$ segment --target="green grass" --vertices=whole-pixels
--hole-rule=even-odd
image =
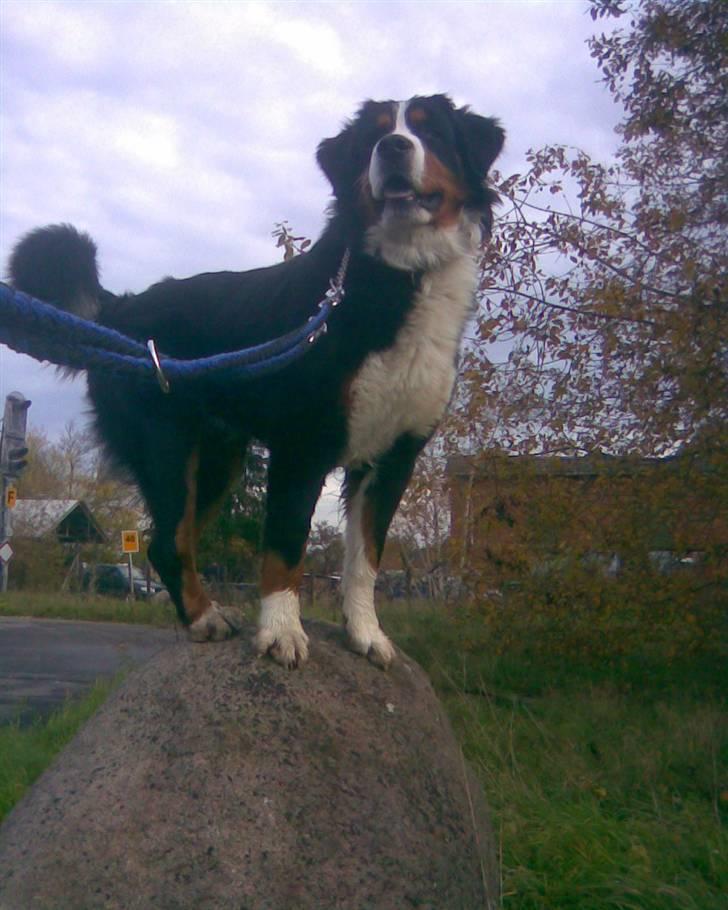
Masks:
[[[714,910],[728,906],[728,729],[725,708],[725,653],[719,646],[682,658],[662,656],[657,649],[625,654],[613,662],[591,659],[588,651],[571,661],[556,657],[538,647],[537,635],[524,636],[519,645],[495,655],[474,620],[460,621],[440,608],[394,606],[382,611],[384,625],[402,647],[429,671],[467,755],[479,776],[490,803],[501,846],[503,906],[507,910]]]
[[[169,603],[151,603],[143,601],[126,601],[121,599],[41,592],[27,592],[17,591],[0,595],[0,617],[20,616],[38,618],[97,621],[144,624],[159,627],[168,627],[174,624],[176,617],[174,607]]]
[[[542,618],[506,648],[493,647],[493,632],[476,618],[429,604],[395,604],[380,608],[383,625],[396,642],[428,671],[489,799],[500,844],[504,910],[717,910],[728,907],[728,727],[725,709],[725,652],[716,638],[697,651],[676,654],[654,643],[621,651],[613,660],[604,659],[604,648],[584,648],[567,658],[543,645],[546,619]],[[79,707],[67,707],[59,718],[26,730],[10,729],[10,747],[0,737],[0,755],[13,755],[0,769],[0,811],[5,810],[86,717],[74,716]],[[69,604],[65,609],[57,598],[48,598],[45,607],[38,602],[33,614],[159,623],[161,608],[102,602],[100,608]],[[21,602],[12,598],[0,602],[0,615],[21,611]],[[332,620],[331,606],[320,604],[316,615]]]
[[[488,794],[503,842],[504,907],[523,908],[626,908],[637,910],[728,907],[728,843],[720,819],[718,770],[721,715],[716,705],[699,705],[690,698],[655,703],[600,686],[572,692],[555,691],[532,701],[507,706],[486,698],[448,696],[446,703],[464,747]]]
[[[1,820],[51,762],[56,755],[73,737],[81,726],[107,698],[116,681],[98,681],[89,694],[81,700],[70,700],[59,710],[46,719],[37,721],[23,728],[17,722],[0,726],[0,818]]]

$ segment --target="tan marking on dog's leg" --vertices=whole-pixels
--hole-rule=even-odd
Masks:
[[[361,530],[363,541],[365,555],[367,560],[375,573],[378,572],[380,558],[375,537],[374,526],[375,517],[372,503],[368,500],[364,499],[361,514]]]
[[[300,621],[299,589],[303,570],[303,562],[290,568],[280,555],[268,550],[264,555],[260,586],[261,594],[261,607],[255,645],[259,655],[268,654],[281,665],[290,668],[295,667],[305,662],[308,656],[308,640]]]
[[[190,457],[187,467],[186,478],[187,495],[183,516],[177,527],[175,535],[175,544],[182,568],[182,595],[185,612],[189,620],[188,635],[192,641],[220,641],[229,637],[235,632],[221,613],[218,605],[209,599],[201,584],[196,567],[196,547],[198,536],[196,517],[197,475],[199,464],[199,452],[196,448]]]
[[[273,593],[288,590],[298,591],[300,586],[303,573],[303,566],[302,562],[290,568],[278,553],[268,550],[264,555],[261,573],[260,590],[263,597],[267,596]]]

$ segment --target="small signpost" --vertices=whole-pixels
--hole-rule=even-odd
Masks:
[[[134,600],[133,568],[132,553],[139,553],[139,535],[137,530],[124,530],[121,532],[122,544],[122,551],[127,554],[128,558],[129,590],[129,597]]]
[[[14,485],[10,485],[6,487],[5,496],[5,505],[7,509],[13,509],[17,502],[17,489]]]
[[[139,536],[137,530],[125,530],[121,532],[122,538],[122,551],[127,554],[139,553]]]

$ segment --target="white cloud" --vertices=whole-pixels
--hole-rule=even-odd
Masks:
[[[29,3],[10,0],[4,4],[3,29],[8,31],[8,40],[26,48],[34,55],[40,53],[47,62],[57,64],[70,72],[85,73],[103,68],[114,34],[113,21],[99,14],[93,3],[81,4],[42,2]]]

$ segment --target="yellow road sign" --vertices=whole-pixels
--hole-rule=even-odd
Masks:
[[[122,538],[122,551],[125,553],[139,553],[139,536],[137,530],[125,530],[121,532]]]
[[[14,508],[17,502],[17,488],[11,485],[6,488],[5,497],[5,502],[6,508],[10,509]]]

